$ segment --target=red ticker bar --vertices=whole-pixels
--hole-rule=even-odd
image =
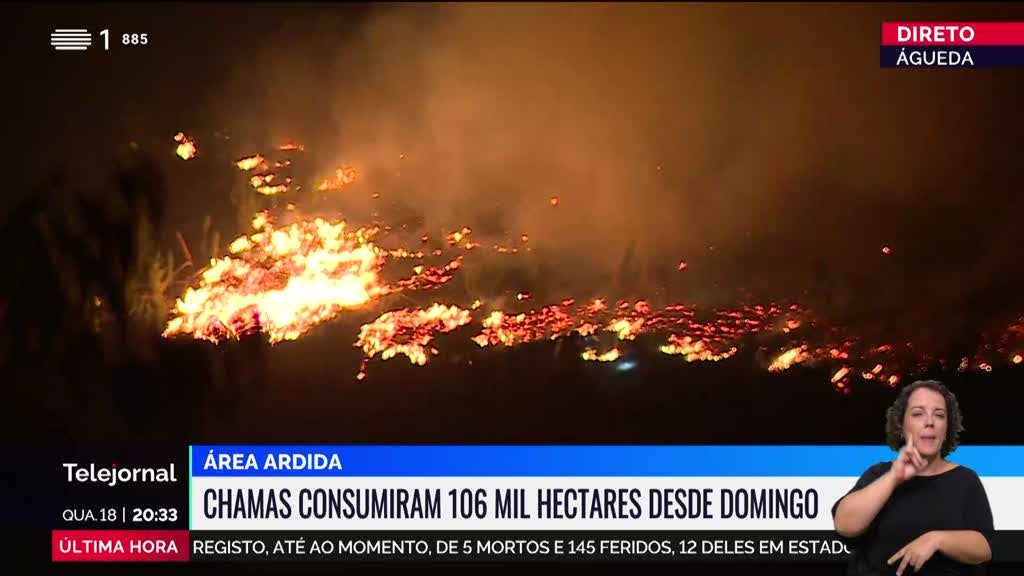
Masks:
[[[1024,22],[882,22],[882,45],[887,46],[1024,46]]]
[[[189,532],[185,530],[174,531],[164,530],[53,530],[52,535],[52,562],[116,562],[120,561],[139,562],[183,562],[189,560]]]

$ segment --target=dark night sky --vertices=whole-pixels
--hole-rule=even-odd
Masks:
[[[7,72],[20,81],[6,95],[15,99],[8,119],[9,133],[18,134],[17,142],[7,141],[31,163],[18,171],[16,188],[37,183],[41,172],[80,154],[83,160],[73,167],[90,166],[112,156],[113,147],[131,140],[160,142],[178,130],[216,124],[223,120],[210,116],[210,103],[219,100],[225,80],[238,72],[246,58],[263,44],[259,36],[271,37],[284,50],[305,39],[326,46],[335,34],[344,35],[371,9],[368,5],[234,4],[166,3],[139,4],[102,3],[50,4],[36,3],[5,8],[10,33],[6,37],[14,69]],[[94,46],[85,52],[54,52],[48,44],[49,33],[56,27],[85,27],[94,33]],[[124,32],[148,32],[150,45],[133,47],[112,45],[109,52],[100,51],[99,29],[110,29],[115,43]],[[254,76],[251,89],[259,91],[262,83]],[[307,60],[296,65],[313,68]]]

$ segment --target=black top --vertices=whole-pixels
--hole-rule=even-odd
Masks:
[[[991,546],[994,527],[992,513],[984,487],[974,471],[964,466],[958,466],[945,472],[930,476],[916,476],[896,487],[869,527],[861,536],[846,540],[853,550],[847,574],[851,576],[876,576],[894,574],[900,563],[886,564],[889,558],[920,535],[933,530],[976,530],[983,534]],[[957,562],[937,551],[922,567],[921,571],[915,573],[909,565],[903,574],[928,575],[965,575],[973,573],[973,567]],[[891,462],[881,462],[870,467],[858,480],[850,492],[866,487],[890,470]],[[839,503],[841,499],[832,508],[833,519]]]

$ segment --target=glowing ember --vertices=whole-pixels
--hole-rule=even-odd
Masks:
[[[614,348],[604,353],[598,353],[594,348],[588,348],[581,354],[581,358],[588,361],[609,362],[617,360],[620,356],[620,352],[618,348]]]
[[[683,356],[687,362],[704,361],[720,361],[728,358],[737,352],[737,347],[732,347],[725,351],[716,353],[706,344],[704,340],[694,340],[689,336],[681,337],[674,335],[669,337],[669,343],[660,347],[660,351],[666,354]]]
[[[559,205],[559,197],[557,196],[551,196],[549,201],[551,206],[556,207]]]
[[[289,142],[279,146],[279,150],[284,151],[304,151],[304,146],[300,144],[292,143]]]
[[[467,227],[463,227],[461,230],[453,232],[447,235],[446,236],[446,240],[449,246],[453,246],[459,244],[464,238],[472,233],[471,229]],[[422,237],[426,239],[426,236]]]
[[[847,367],[842,367],[832,376],[831,381],[832,383],[836,383],[840,381],[848,375],[851,370]]]
[[[271,183],[277,176],[273,173],[269,173],[264,175],[255,175],[250,178],[250,185],[258,191],[260,188]]]
[[[244,171],[248,171],[263,165],[265,160],[262,155],[256,154],[256,155],[239,159],[235,163],[238,168]]]
[[[576,325],[572,313],[559,306],[547,306],[538,311],[533,311],[512,316],[494,310],[482,323],[484,327],[480,334],[471,339],[481,347],[500,344],[508,346],[544,339],[555,339],[569,335]]]
[[[1020,364],[1024,362],[1024,358],[1021,354],[1017,354],[1013,356],[1012,360],[1013,364]]]
[[[426,346],[430,344],[436,333],[447,333],[471,322],[470,312],[454,306],[447,306],[436,303],[426,310],[410,310],[406,309],[384,313],[371,323],[362,326],[355,346],[362,348],[365,355],[364,363],[379,354],[382,359],[386,360],[400,354],[407,356],[412,364],[423,365],[427,362]],[[436,349],[431,349],[433,354],[437,355]]]
[[[620,340],[633,340],[639,332],[644,323],[643,317],[632,321],[628,319],[621,319],[613,321],[606,329],[611,332],[615,332]]]
[[[788,350],[782,354],[771,363],[768,369],[771,372],[776,372],[788,369],[793,365],[806,361],[809,357],[806,351],[806,345],[801,347],[793,348]]]
[[[354,167],[343,165],[336,169],[335,178],[322,180],[316,188],[320,191],[328,191],[340,189],[355,182],[357,178],[357,173]]]
[[[178,144],[176,148],[176,154],[184,160],[188,160],[196,156],[197,150],[194,140],[181,132],[178,132],[174,137],[174,139]]]
[[[267,214],[262,213],[253,220],[254,234],[236,239],[231,245],[233,256],[211,260],[197,287],[190,287],[176,303],[173,317],[168,323],[163,335],[187,334],[214,342],[258,332],[266,333],[271,343],[296,339],[311,328],[336,316],[346,309],[358,307],[384,291],[379,281],[380,258],[369,234],[363,229],[347,231],[345,221],[331,222],[320,219],[296,223],[280,229],[274,227]]]
[[[453,277],[454,273],[461,265],[461,260],[458,258],[443,266],[431,266],[427,267],[421,266],[414,267],[415,275],[409,278],[396,281],[394,285],[397,289],[408,290],[418,290],[438,288],[447,282]]]
[[[887,255],[891,254],[892,251],[890,247],[888,246],[883,246],[882,251],[883,254]]]
[[[265,195],[276,195],[284,193],[288,191],[288,186],[284,184],[269,186],[261,186],[258,188],[256,188],[256,192]]]
[[[688,267],[687,262],[683,261],[680,261],[678,265],[678,270],[681,271],[685,270]]]

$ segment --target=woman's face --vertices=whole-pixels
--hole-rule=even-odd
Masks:
[[[905,437],[910,439],[921,455],[926,457],[938,454],[946,437],[947,425],[947,413],[944,395],[927,388],[919,388],[910,395],[908,404],[903,421],[903,428]]]

